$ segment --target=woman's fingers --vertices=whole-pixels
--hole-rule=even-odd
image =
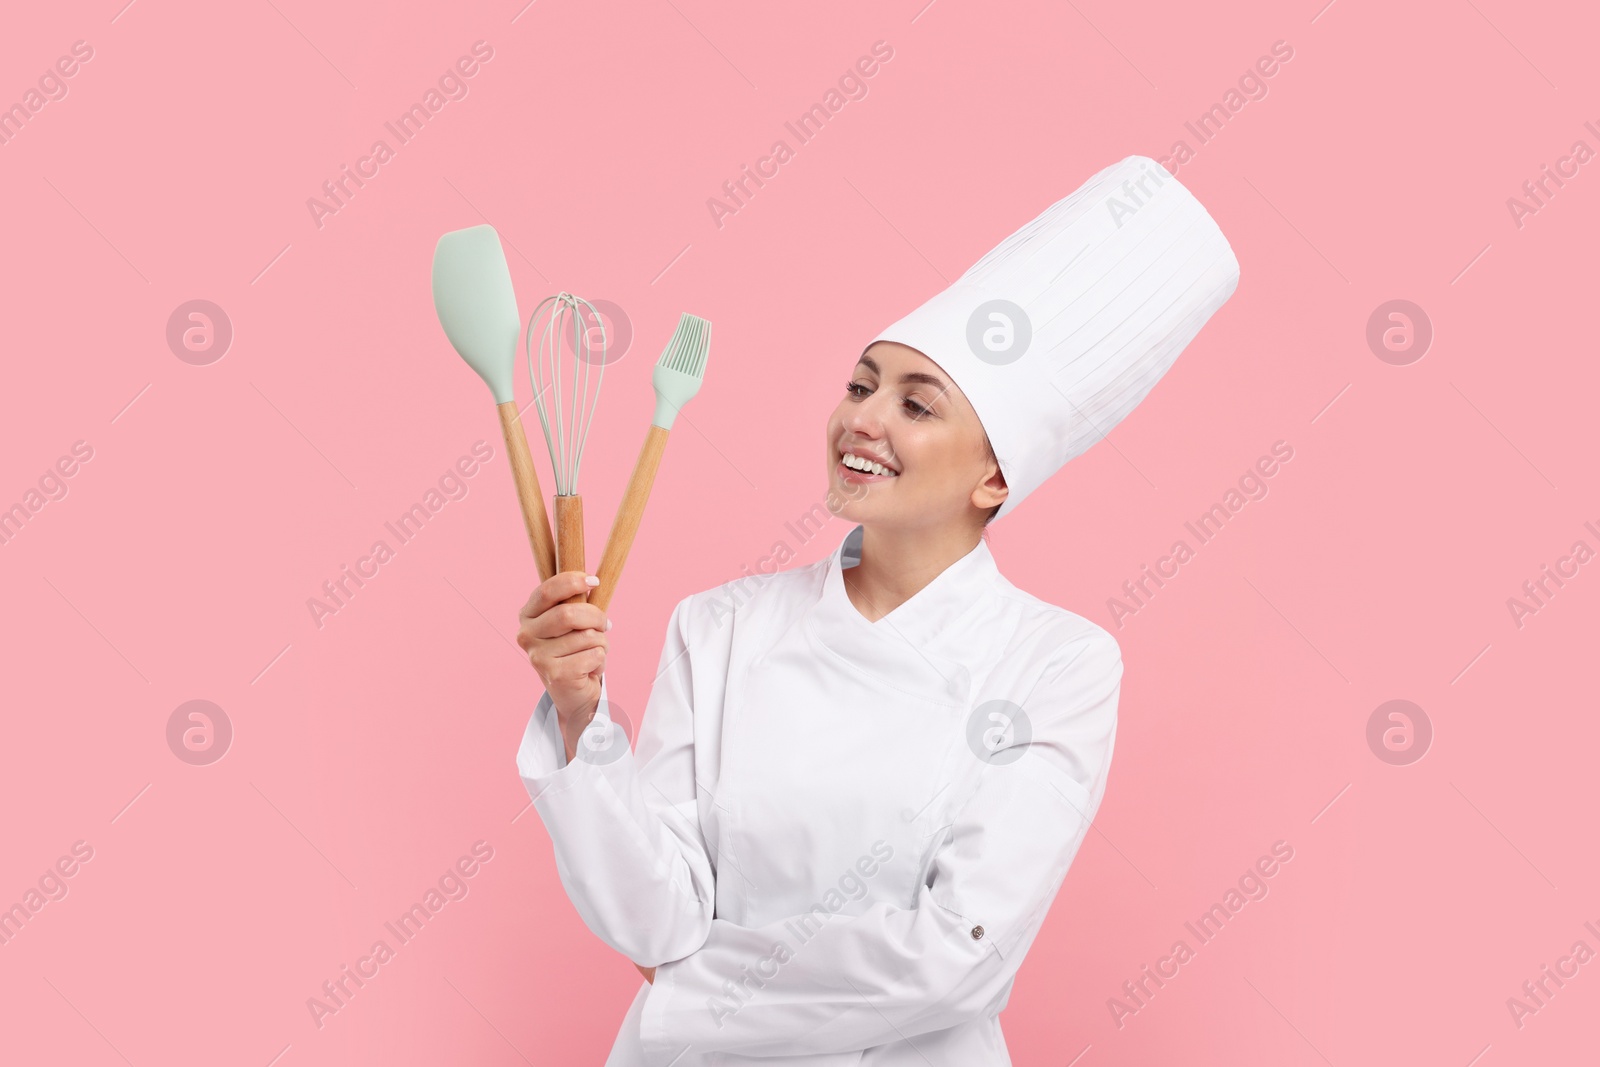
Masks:
[[[608,628],[605,614],[593,605],[579,604],[575,605],[558,605],[534,619],[523,619],[516,638],[518,645],[526,651],[531,649],[537,642],[555,640],[568,634],[586,631],[605,632]]]
[[[539,584],[522,609],[516,641],[542,679],[565,724],[567,716],[593,704],[604,667],[609,641],[605,634],[610,625],[603,610],[585,601],[566,603],[572,596],[585,594],[592,587],[582,571],[561,572]]]
[[[579,678],[593,670],[603,666],[605,653],[609,646],[609,638],[602,631],[592,628],[569,631],[557,637],[526,640],[521,632],[518,636],[518,642],[528,654],[529,661],[545,680]],[[579,661],[572,658],[591,651],[599,652],[598,664],[589,658]]]
[[[593,629],[573,630],[556,638],[539,640],[537,648],[530,649],[530,654],[536,653],[548,661],[552,662],[562,657],[592,648],[607,648],[610,640],[603,632]]]
[[[579,686],[605,667],[606,648],[601,647],[586,649],[549,661],[545,669],[548,687],[565,689]],[[559,708],[562,699],[553,692]]]
[[[542,582],[532,593],[520,613],[522,618],[535,618],[553,606],[580,594],[585,594],[594,587],[588,583],[586,574],[581,571],[563,571]]]
[[[525,649],[530,646],[525,642],[537,639],[553,639],[575,630],[590,629],[604,632],[608,627],[608,620],[604,611],[596,605],[584,602],[572,604],[557,603],[532,617],[521,615],[518,641]]]

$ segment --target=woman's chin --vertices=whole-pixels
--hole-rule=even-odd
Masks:
[[[867,497],[866,486],[848,483],[836,477],[831,481],[825,505],[834,516],[848,522],[860,523],[864,520],[863,516],[869,509],[865,506]]]
[[[863,493],[860,485],[848,485],[830,492],[827,506],[832,514],[841,521],[854,525],[881,526],[897,526],[901,517],[899,509],[891,506],[888,501],[872,498],[871,494]]]

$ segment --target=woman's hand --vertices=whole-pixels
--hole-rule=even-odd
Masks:
[[[649,983],[653,985],[653,981],[656,971],[656,967],[645,967],[641,965],[635,964],[636,967]]]
[[[581,570],[555,574],[536,588],[521,611],[517,643],[527,654],[555,705],[569,762],[574,758],[579,738],[597,710],[608,643],[609,620],[599,607],[585,602],[570,604],[562,603],[574,595],[587,594],[592,585]]]

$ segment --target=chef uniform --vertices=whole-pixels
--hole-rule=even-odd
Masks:
[[[585,924],[611,948],[657,973],[638,990],[606,1063],[612,1067],[846,1067],[998,1067],[1011,1063],[997,1016],[1101,800],[1113,746],[1122,664],[1118,642],[1100,626],[1020,590],[1001,575],[984,540],[876,623],[859,613],[844,589],[863,542],[857,525],[828,558],[771,575],[744,577],[677,602],[633,751],[612,717],[603,681],[599,708],[569,764],[548,694],[532,715],[518,754],[519,773],[552,840],[560,880]],[[954,379],[983,422],[1010,490],[1002,516],[1133,409],[1237,285],[1238,265],[1220,230],[1196,199],[1155,161],[1134,155],[1104,169],[994,249],[955,283],[876,337],[920,349]]]

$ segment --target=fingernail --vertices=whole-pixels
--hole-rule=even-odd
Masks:
[[[586,584],[591,587],[599,586],[600,582],[599,577],[591,574],[586,576]]]
[[[612,621],[609,619],[607,619],[605,625],[604,630],[609,631],[612,627]]]

